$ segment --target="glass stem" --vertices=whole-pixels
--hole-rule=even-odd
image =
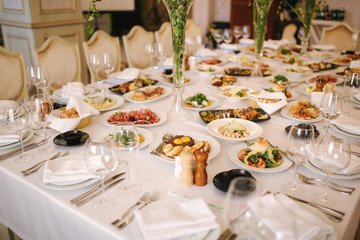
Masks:
[[[23,143],[23,134],[19,134],[20,141],[21,147],[21,156],[24,156],[25,153]]]
[[[103,172],[101,176],[101,197],[102,195],[100,202],[103,203],[104,203],[106,198],[105,189],[104,181],[105,177],[105,173]]]
[[[324,187],[322,195],[321,194],[320,198],[322,201],[327,201],[328,199],[328,195],[325,188]],[[326,181],[325,179],[326,183],[326,187],[330,186],[329,185],[329,173],[327,173],[326,176]]]
[[[127,171],[127,184],[129,187],[130,183],[130,168],[129,164],[130,166],[129,162],[126,163]]]
[[[98,80],[98,74],[99,70],[97,69],[95,69],[95,81],[97,84]]]
[[[297,187],[297,179],[296,175],[299,165],[298,163],[295,163],[294,171],[293,180],[290,187],[291,187],[292,190],[295,190]]]

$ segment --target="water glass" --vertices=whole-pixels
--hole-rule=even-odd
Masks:
[[[233,33],[232,29],[224,29],[224,42],[228,44],[230,44],[232,41],[233,37]]]
[[[243,38],[248,39],[250,37],[251,33],[251,29],[250,25],[243,25],[242,30]]]

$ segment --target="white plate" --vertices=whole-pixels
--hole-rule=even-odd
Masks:
[[[90,95],[94,93],[94,89],[93,88],[89,86],[85,86],[84,90],[85,96]],[[63,98],[62,95],[62,91],[63,89],[61,88],[56,90],[52,93],[52,95]],[[69,99],[69,97],[65,97],[64,99]]]
[[[330,178],[339,179],[346,179],[344,180],[355,179],[360,178],[360,173],[355,174],[348,175],[340,174],[330,174],[329,176]],[[328,174],[318,168],[309,161],[306,161],[304,165],[307,168],[312,171],[321,175],[325,176]]]
[[[140,143],[139,147],[140,149],[145,147],[149,145],[153,140],[154,137],[153,136],[152,132],[143,128],[139,128],[137,127],[138,134],[143,136],[144,137],[144,141],[141,143]],[[109,135],[113,133],[114,132],[110,132],[108,133],[104,133],[99,136],[98,136],[101,142],[102,141],[106,140],[109,136]]]
[[[303,84],[298,86],[297,89],[300,93],[305,95],[311,97],[311,93],[306,92],[307,87],[311,86],[315,89],[316,88],[315,83],[310,83],[312,84]]]
[[[212,76],[206,80],[206,85],[210,88],[215,89],[217,89],[220,88],[212,85],[212,80],[216,77],[220,78],[226,75],[223,75],[219,74],[221,75],[216,75]],[[237,82],[238,81],[232,83],[234,84],[230,85],[228,86],[234,86]],[[236,76],[235,78],[237,79]],[[222,86],[225,87],[227,86]]]
[[[329,125],[331,129],[338,133],[339,133],[346,136],[360,139],[360,135],[355,135],[357,134],[350,133],[346,131],[345,131],[338,126],[332,123],[329,124]]]
[[[219,96],[227,99],[236,100],[244,100],[249,98],[249,93],[254,91],[255,90],[242,86],[224,86],[226,87],[221,87],[217,88],[215,93]],[[247,96],[241,97],[230,97],[226,96],[223,94],[224,90],[231,89],[236,89],[239,88],[242,90],[247,92]]]
[[[178,135],[182,135],[189,136],[194,139],[195,142],[200,141],[205,141],[209,142],[210,146],[210,150],[208,158],[208,161],[216,157],[220,152],[220,145],[218,141],[212,137],[201,133],[191,132],[175,132],[170,134],[174,135],[172,136]],[[154,140],[149,146],[149,150],[150,152],[156,149],[156,148],[162,141],[162,136],[157,136]],[[159,156],[155,156],[158,158],[167,162],[175,163],[175,159],[173,158],[168,157],[162,154]]]
[[[136,126],[142,127],[146,127],[157,126],[162,124],[166,122],[167,118],[167,116],[165,112],[159,111],[152,111],[158,116],[156,117],[160,118],[159,122],[152,124],[137,124]],[[132,110],[117,110],[115,111],[108,112],[100,116],[100,122],[105,125],[108,126],[114,127],[116,125],[109,123],[108,123],[107,119],[112,115],[117,112],[128,112]],[[141,110],[139,109],[132,109],[135,110]]]
[[[338,80],[334,83],[333,83],[335,86],[336,88],[336,86],[341,84],[341,88],[342,86],[343,81],[344,83],[344,78],[335,74],[319,74],[315,76],[306,80],[305,82],[311,84],[316,84],[316,82],[310,82],[311,79],[316,77],[321,76],[329,75],[336,78]]]
[[[94,178],[83,181],[79,181],[67,182],[67,184],[60,185],[52,184],[44,184],[43,181],[43,177],[45,165],[39,169],[39,170],[36,177],[37,182],[41,185],[47,188],[55,190],[71,190],[78,189],[91,185],[99,180],[98,178]],[[78,155],[70,155],[58,158],[51,161],[63,161],[69,159],[69,158],[75,161],[82,161],[83,156],[80,154],[76,154]]]
[[[164,98],[172,94],[172,89],[166,87],[162,87],[165,89],[165,93],[161,94],[159,97],[151,99],[147,99],[143,101],[138,101],[131,99],[131,97],[134,93],[134,91],[130,91],[130,92],[124,94],[123,97],[125,100],[130,102],[137,103],[148,103],[156,101]],[[150,87],[149,85],[149,87],[145,87],[137,89],[138,90],[145,90],[145,89]],[[152,87],[150,88],[154,88],[154,86],[150,86]]]
[[[198,111],[202,111],[211,109],[217,107],[219,104],[220,103],[218,99],[210,96],[207,96],[207,99],[213,102],[212,103],[210,106],[206,107],[197,108],[193,107],[189,107],[185,105],[185,108],[191,110]],[[184,97],[185,100],[188,97]]]
[[[293,102],[289,102],[285,107],[281,109],[281,110],[280,114],[286,118],[291,119],[296,121],[305,122],[318,122],[322,120],[323,119],[319,112],[319,116],[316,118],[308,120],[294,118],[292,114],[290,114],[290,110],[292,106],[293,105],[299,101],[291,101]]]
[[[224,68],[214,65],[209,65],[203,64],[204,68],[207,69],[211,68],[215,70],[212,72],[200,71],[198,66],[195,67],[194,71],[198,73],[199,75],[204,76],[211,76],[217,74],[222,74],[224,70],[222,69]]]
[[[293,67],[282,67],[284,68],[280,68],[280,72],[281,71],[283,75],[287,75],[288,77],[293,78],[299,79],[300,78],[302,79],[307,77],[312,74],[312,70],[308,68],[302,67],[297,67],[299,68],[305,71],[306,72],[301,73],[295,72],[290,72],[286,71],[286,69],[290,69]]]
[[[299,96],[295,91],[291,90],[290,89],[291,96],[292,94],[291,98],[286,98],[287,101],[292,101],[298,98]]]
[[[23,139],[23,144],[24,144],[32,138],[34,134],[34,131],[31,129],[30,128],[27,132],[26,134],[25,132],[26,137],[24,138]],[[19,142],[15,142],[7,145],[1,146],[0,145],[0,150],[8,149],[11,148],[21,145],[21,144],[20,140]]]
[[[217,137],[225,140],[237,142],[254,139],[258,137],[262,134],[263,131],[259,124],[246,120],[234,118],[227,118],[225,119],[218,119],[211,122],[207,125],[207,129],[210,134]],[[249,130],[250,134],[249,136],[241,138],[233,138],[222,135],[218,132],[219,127],[223,126],[231,122],[234,121],[240,124],[245,128]]]
[[[360,103],[356,98],[352,97],[350,99],[350,104],[357,108],[360,108]]]
[[[112,110],[118,108],[124,104],[124,99],[120,96],[115,95],[111,94],[113,95],[109,95],[105,96],[108,98],[112,98],[115,102],[116,103],[112,106],[105,109],[98,109],[98,111],[102,112]]]
[[[319,45],[311,45],[311,47],[318,50],[319,51],[323,51],[327,52],[330,51],[334,51],[336,50],[335,46],[331,45],[323,45],[317,44]]]
[[[217,240],[220,234],[220,228],[210,230],[187,236],[176,238],[172,238],[172,240]],[[181,203],[185,201],[185,200],[178,198],[175,198],[171,199],[166,199],[157,201],[145,207],[148,208],[156,208],[160,206],[170,206],[172,205]],[[135,220],[132,229],[133,234],[136,240],[145,240],[138,223],[136,219]]]
[[[169,82],[167,82],[165,81],[166,77],[162,78],[158,81],[161,83],[171,87],[174,87],[174,84]],[[194,81],[195,83],[194,78],[189,78],[190,80],[189,82],[182,84],[185,86],[186,86],[193,83]]]
[[[216,59],[220,60],[220,63],[216,64],[210,64],[202,63],[207,65],[210,66],[221,66],[227,63],[228,61],[228,59],[224,57],[216,57],[214,58],[205,58],[200,60],[200,61],[204,61],[210,59]]]
[[[230,150],[229,149],[228,156],[233,163],[244,169],[251,171],[267,173],[271,173],[278,172],[288,169],[292,164],[293,163],[289,160],[282,154],[283,163],[280,166],[272,168],[259,168],[253,167],[243,163],[243,162],[238,159],[238,154],[241,149],[245,149],[248,148],[247,144],[243,143],[233,146]]]

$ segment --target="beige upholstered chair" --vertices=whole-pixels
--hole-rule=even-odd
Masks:
[[[186,25],[185,34],[186,38],[189,38],[192,42],[196,42],[197,35],[198,36],[202,36],[202,31],[200,25],[196,24],[192,19],[188,19]]]
[[[24,59],[22,52],[12,52],[0,46],[0,73],[1,71],[0,78],[0,100],[12,100],[19,101],[23,99],[28,100],[29,98],[27,90],[27,83],[28,79]]]
[[[123,36],[123,42],[127,60],[130,67],[143,69],[149,67],[151,64],[151,56],[146,54],[145,46],[149,43],[154,44],[155,41],[153,32],[149,32],[140,26],[134,26],[128,34]]]
[[[170,57],[173,55],[172,46],[172,39],[171,26],[170,22],[164,22],[158,31],[155,31],[155,39],[157,43],[162,43],[164,47],[164,51],[166,55],[166,57]]]
[[[296,45],[296,40],[295,35],[297,31],[297,27],[296,24],[292,23],[290,23],[284,27],[282,35],[282,39],[284,39],[288,40],[290,45]]]
[[[120,41],[118,37],[112,37],[107,33],[101,30],[97,30],[92,36],[89,41],[83,43],[83,47],[86,60],[91,76],[91,82],[93,83],[95,80],[95,71],[91,67],[89,60],[90,54],[94,52],[100,52],[98,53],[106,52],[110,53],[112,60],[115,64],[115,68],[114,68],[113,72],[117,72],[121,70],[121,58]],[[103,72],[99,70],[99,79],[105,79],[107,75]]]
[[[50,92],[60,88],[65,85],[69,82],[81,81],[81,67],[79,47],[78,47],[77,43],[72,43],[65,40],[57,36],[51,36],[46,40],[40,48],[34,50],[34,55],[38,66],[39,66],[45,69],[52,81],[50,88]]]
[[[353,34],[357,34],[359,37],[359,33],[357,32],[348,25],[345,23],[341,22],[329,28],[323,28],[322,32],[321,43],[322,44],[326,44],[333,45],[337,48],[341,50],[348,50],[352,48],[353,47],[352,36]]]

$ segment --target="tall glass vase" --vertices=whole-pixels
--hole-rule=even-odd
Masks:
[[[309,37],[304,37],[306,36],[302,37],[301,38],[301,50],[300,54],[302,55],[306,53],[308,48],[309,42]]]
[[[169,119],[174,120],[181,121],[190,119],[191,117],[190,113],[185,109],[183,101],[184,83],[183,73],[184,69],[183,64],[184,59],[185,39],[185,32],[187,15],[193,1],[194,0],[163,0],[164,3],[168,11],[169,16],[171,25],[172,37],[172,44],[174,61],[173,70],[173,79],[174,89],[173,93],[174,97],[174,101],[171,109],[168,115]]]
[[[262,63],[261,58],[262,60],[262,53],[266,30],[267,20],[268,15],[272,0],[253,0],[253,15],[254,37],[255,56],[254,67],[250,77],[251,81],[260,81],[263,76],[262,71],[262,66],[261,68]]]

